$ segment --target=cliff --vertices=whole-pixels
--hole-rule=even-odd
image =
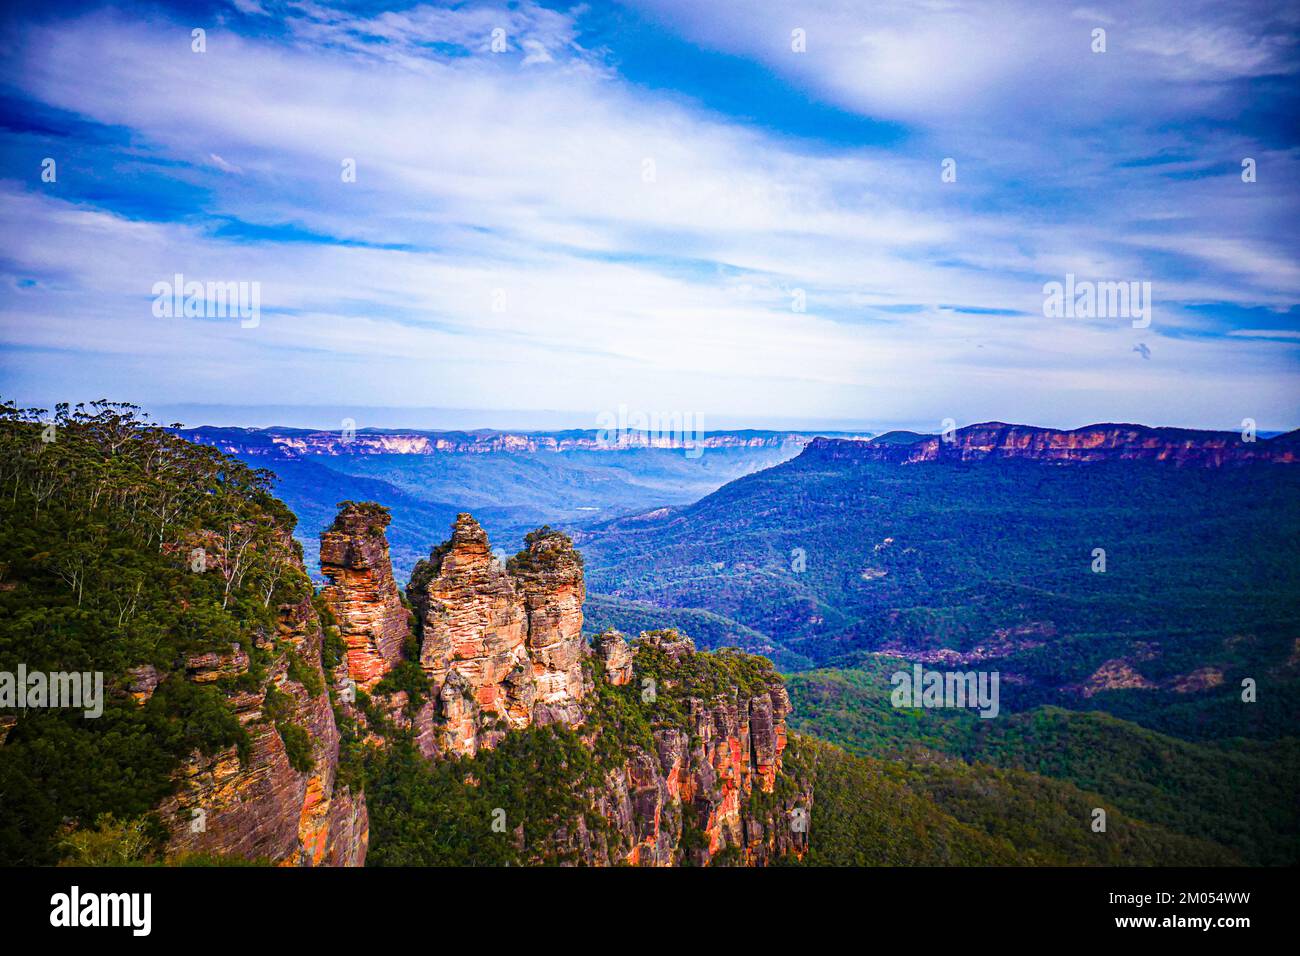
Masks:
[[[908,464],[942,461],[1025,460],[1064,464],[1113,461],[1159,461],[1184,466],[1211,468],[1246,462],[1294,463],[1297,459],[1297,432],[1248,442],[1240,433],[1150,427],[1126,424],[1098,424],[1067,431],[993,422],[967,426],[956,430],[946,439],[942,436],[893,437],[903,433],[889,433],[872,442],[818,437],[805,446],[803,456],[844,461],[872,461]]]
[[[791,705],[783,684],[763,659],[724,652],[718,656],[699,654],[690,639],[671,631],[642,633],[631,651],[618,633],[603,634],[598,644],[604,678],[614,687],[633,684],[651,718],[650,746],[631,746],[608,777],[608,791],[598,797],[597,806],[612,825],[618,841],[606,861],[651,866],[700,865],[723,861],[762,866],[784,855],[801,856],[806,849],[813,796],[807,776],[782,771],[787,742],[785,720]],[[624,681],[620,663],[630,658],[637,681]],[[754,671],[742,677],[730,667],[741,662]]]
[[[616,453],[631,448],[682,449],[762,448],[801,447],[813,438],[813,433],[777,432],[744,430],[702,433],[701,437],[678,429],[657,433],[631,431],[620,433],[615,441],[603,437],[596,429],[558,432],[499,432],[495,431],[447,432],[363,430],[345,435],[341,430],[333,431],[278,428],[256,429],[204,427],[179,430],[179,434],[191,441],[213,447],[225,453],[253,457],[292,459],[316,455],[411,455],[521,453],[591,451]]]
[[[139,705],[144,705],[165,679],[219,685],[247,736],[246,747],[232,746],[207,757],[197,751],[181,764],[178,789],[156,809],[170,831],[166,855],[215,854],[288,865],[361,866],[365,861],[368,839],[368,813],[364,796],[339,780],[339,733],[322,663],[322,626],[309,596],[279,607],[276,632],[259,634],[255,651],[271,658],[263,670],[239,644],[232,644],[229,654],[209,653],[187,657],[183,671],[161,675],[152,667],[139,669],[131,689]],[[300,564],[294,569],[306,579]]]
[[[177,861],[180,856],[235,857],[281,865],[360,865],[367,854],[369,823],[360,777],[339,764],[347,713],[334,707],[328,650],[288,508],[271,493],[271,476],[182,439],[142,417],[134,406],[98,400],[87,405],[57,405],[48,426],[41,411],[0,407],[0,465],[14,480],[0,505],[0,525],[10,532],[0,565],[0,647],[0,672],[20,662],[34,670],[94,674],[96,707],[21,709],[0,724],[0,865],[130,865]],[[47,429],[57,430],[57,440],[41,440]]]
[[[503,811],[515,824],[513,858],[523,863],[670,865],[719,861],[758,865],[806,848],[811,786],[782,771],[789,698],[769,662],[737,653],[702,654],[675,631],[646,633],[632,647],[618,633],[605,633],[590,647],[582,635],[585,588],[582,560],[566,536],[543,528],[526,536],[525,547],[503,565],[493,554],[487,535],[469,514],[458,516],[449,539],[418,564],[407,588],[416,634],[405,631],[406,616],[387,565],[386,517],[375,506],[346,504],[334,526],[322,536],[322,561],[331,582],[323,593],[347,641],[350,675],[375,698],[395,693],[382,679],[402,664],[381,649],[417,646],[426,702],[414,719],[397,719],[378,731],[385,747],[411,744],[469,800],[484,798],[500,781],[516,747],[568,745],[597,758],[581,772],[557,756],[553,766],[533,753],[526,788],[530,805]],[[537,807],[554,803],[567,808],[540,821]],[[398,718],[407,712],[388,696],[386,713]],[[456,819],[428,821],[454,832]],[[381,820],[393,808],[375,805]]]

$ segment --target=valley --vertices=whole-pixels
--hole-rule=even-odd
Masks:
[[[1300,597],[1300,469],[1293,468],[1295,433],[1246,442],[1241,435],[1123,425],[1064,432],[991,424],[959,429],[950,444],[941,437],[893,431],[872,442],[769,432],[710,434],[706,452],[692,460],[680,449],[600,446],[596,433],[363,433],[346,445],[333,433],[199,428],[182,434],[276,473],[276,492],[297,514],[307,568],[317,575],[314,541],[342,500],[383,500],[394,515],[388,531],[396,573],[405,576],[461,512],[472,511],[495,541],[515,539],[543,523],[570,533],[586,559],[588,631],[679,628],[707,647],[734,646],[769,657],[784,671],[859,666],[883,653],[921,662],[1000,669],[1005,707],[1099,707],[1188,738],[1228,732],[1267,739],[1296,715],[1295,695],[1269,693],[1248,710],[1231,705],[1241,680],[1253,673],[1292,686]]]
[[[679,449],[483,451],[476,436],[455,453],[379,436],[367,451],[261,439],[179,436],[139,420],[129,405],[59,411],[52,444],[32,415],[6,405],[0,452],[12,493],[3,500],[0,659],[105,672],[103,720],[29,711],[0,723],[0,792],[19,799],[0,827],[0,852],[8,862],[266,863],[308,865],[1287,865],[1299,859],[1300,685],[1297,477],[1288,434],[1240,451],[1218,435],[1125,433],[1115,442],[1002,425],[958,430],[955,441],[901,434],[875,441],[752,436],[688,460]],[[896,674],[964,670],[980,706],[898,705]],[[1088,823],[1104,811],[1104,840]]]
[[[393,550],[395,567],[407,574],[426,549],[429,537],[443,534],[458,513],[472,510],[493,535],[514,538],[542,524],[570,526],[664,506],[689,504],[741,476],[778,464],[798,454],[813,435],[788,432],[743,431],[711,433],[700,440],[702,454],[689,456],[679,440],[626,438],[622,444],[608,442],[598,430],[512,433],[495,431],[370,433],[313,432],[296,429],[202,428],[181,430],[181,436],[232,455],[254,467],[267,468],[277,476],[277,492],[300,517],[298,532],[314,574],[313,541],[332,519],[337,500],[382,500],[394,511]]]

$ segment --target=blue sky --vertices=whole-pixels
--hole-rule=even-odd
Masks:
[[[0,41],[0,393],[27,406],[103,397],[260,424],[268,407],[318,406],[321,427],[349,408],[361,426],[419,421],[418,408],[482,410],[429,417],[445,425],[582,425],[617,407],[700,415],[708,425],[922,426],[996,419],[1072,426],[1105,419],[1234,429],[1248,416],[1264,429],[1300,426],[1300,145],[1297,140],[1300,15],[1292,4],[1166,2],[1105,5],[1036,2],[778,3],[651,0],[621,4],[347,4],[237,0],[202,4],[64,5],[57,11],[8,12]],[[1070,273],[1085,281],[1151,282],[1153,321],[1139,330],[1125,317],[1046,318],[1042,286]],[[202,281],[259,283],[261,319],[155,317],[152,287],[178,273]],[[191,51],[192,29],[206,30],[206,52]],[[56,181],[42,181],[43,159],[56,160]],[[1256,182],[1242,182],[1244,158],[1255,160]],[[955,161],[956,181],[941,181],[943,160]],[[356,161],[355,183],[340,176],[346,159]]]

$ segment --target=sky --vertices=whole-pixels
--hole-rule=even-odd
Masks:
[[[1249,417],[1264,431],[1300,426],[1300,81],[1300,6],[1177,0],[1100,5],[1052,2],[641,0],[621,4],[214,2],[63,5],[5,12],[0,35],[0,395],[26,407],[110,397],[194,424],[334,424],[350,410],[358,426],[578,427],[616,410],[690,414],[710,427],[920,427],[998,420],[1071,427],[1101,420],[1236,429]],[[1121,315],[1046,315],[1044,287],[1120,281],[1150,291],[1149,324]],[[160,286],[184,281],[242,283],[258,314],[160,315]]]

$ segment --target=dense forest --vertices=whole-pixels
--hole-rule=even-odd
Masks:
[[[155,812],[188,755],[246,748],[248,732],[228,706],[227,692],[259,686],[277,647],[276,607],[303,601],[313,592],[292,536],[294,516],[273,494],[273,477],[147,421],[133,406],[102,402],[47,411],[0,407],[0,670],[103,671],[105,707],[97,720],[58,707],[0,711],[0,861],[9,864],[158,862],[167,831]],[[799,673],[787,678],[795,708],[778,788],[810,786],[814,795],[807,853],[782,861],[807,865],[1294,863],[1297,858],[1295,793],[1299,756],[1286,703],[1260,705],[1275,731],[1254,741],[1210,736],[1223,695],[1193,694],[1167,718],[1181,734],[1173,737],[1106,714],[1065,711],[1040,701],[990,722],[963,711],[913,711],[891,708],[883,675],[898,662],[859,656],[850,668]],[[635,657],[636,680],[619,688],[601,680],[599,659],[588,659],[594,689],[583,731],[540,726],[507,735],[496,749],[431,764],[417,753],[415,737],[365,694],[357,696],[370,736],[340,710],[340,779],[368,796],[372,865],[562,863],[574,859],[572,820],[598,835],[605,825],[592,800],[630,748],[651,748],[654,727],[682,725],[691,699],[710,699],[730,688],[746,693],[777,678],[766,659],[728,649],[673,661],[649,646]],[[183,673],[188,659],[234,645],[250,658],[248,671],[206,683],[167,679],[141,704],[132,693],[142,669]],[[1275,651],[1263,623],[1277,610],[1264,609],[1249,641],[1179,644],[1156,666],[1182,671],[1216,647],[1225,666],[1250,667]],[[297,771],[310,765],[310,742],[268,689],[264,708]],[[331,683],[342,650],[336,625],[318,600],[323,633],[320,664]],[[377,694],[404,689],[418,705],[418,666],[399,667]],[[322,694],[317,662],[290,661],[287,678]],[[1258,586],[1276,589],[1289,579],[1268,556]],[[637,691],[646,677],[665,690],[652,708]],[[1088,826],[1098,806],[1109,813],[1106,833]],[[511,821],[508,831],[484,827],[498,809]],[[624,607],[596,601],[594,618]],[[763,634],[754,630],[748,650],[765,650]],[[256,862],[173,858],[168,863]],[[699,615],[706,643],[716,622]],[[1109,710],[1114,693],[1092,698]],[[780,798],[755,791],[755,802]]]
[[[1083,713],[1047,706],[986,721],[970,710],[896,708],[891,705],[889,674],[909,666],[905,661],[882,658],[856,669],[812,671],[788,676],[787,684],[795,705],[793,727],[840,745],[855,754],[877,758],[907,769],[943,807],[951,797],[945,777],[1026,782],[1032,777],[1043,792],[1081,790],[1098,795],[1094,805],[1116,809],[1174,832],[1227,847],[1243,861],[1256,864],[1294,864],[1300,857],[1300,739],[1286,735],[1263,743],[1235,737],[1219,742],[1193,742],[1162,734],[1097,710]]]
[[[141,842],[137,858],[156,848],[166,834],[148,814],[174,787],[173,775],[185,755],[244,745],[247,734],[227,705],[221,682],[164,681],[143,707],[129,693],[136,669],[177,670],[190,657],[239,645],[251,660],[250,671],[235,680],[255,685],[272,651],[258,636],[274,634],[276,606],[311,593],[291,536],[295,518],[271,492],[271,476],[202,446],[174,437],[129,405],[100,402],[27,411],[8,403],[0,412],[0,671],[104,672],[103,716],[87,720],[78,709],[38,708],[0,713],[0,862],[49,865],[89,844],[79,831],[106,829]],[[278,729],[291,741],[300,740],[301,729],[287,724]]]
[[[589,588],[602,626],[683,626],[707,613],[704,641],[761,648],[790,671],[813,666],[852,667],[883,651],[937,659],[950,651],[1023,678],[1003,686],[1003,707],[1018,711],[1045,704],[1074,708],[1097,706],[1166,733],[1208,739],[1238,735],[1267,739],[1300,726],[1294,622],[1300,618],[1300,468],[1260,463],[1205,470],[1160,462],[1116,461],[1064,466],[1021,460],[913,465],[831,460],[808,455],[738,480],[688,507],[601,523],[574,533],[587,558]],[[1123,658],[1157,690],[1145,695],[1120,691],[1087,701],[1077,691],[1104,662]],[[1241,678],[1267,675],[1271,689],[1253,709],[1232,705]],[[1175,694],[1168,687],[1200,668],[1213,668],[1223,680],[1203,693]]]

